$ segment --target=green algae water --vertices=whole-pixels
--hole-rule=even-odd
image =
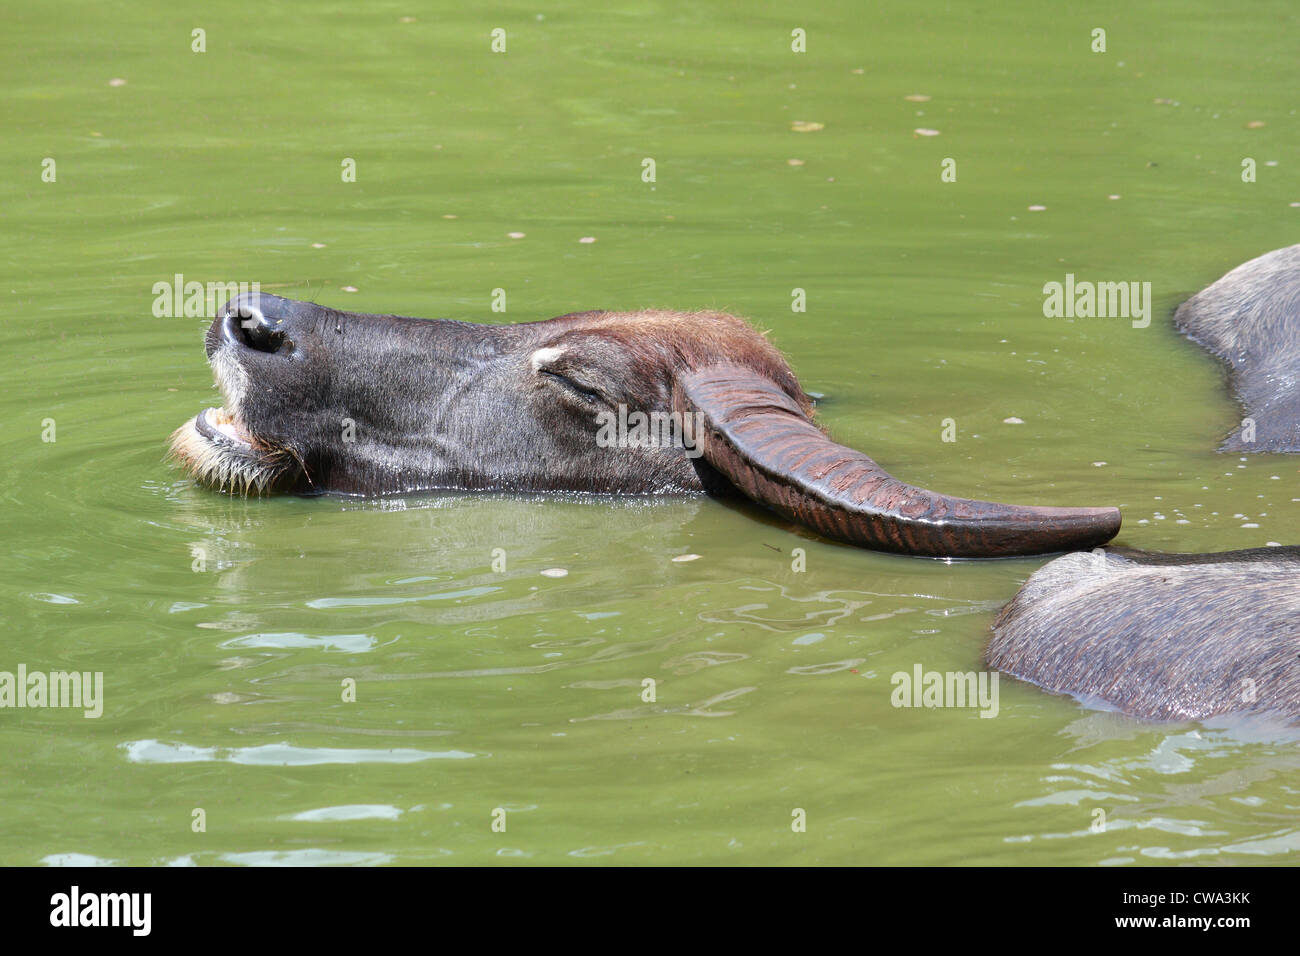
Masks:
[[[1151,865],[1288,863],[1300,846],[1297,741],[1232,725],[1146,725],[1003,679],[996,711],[893,707],[892,674],[978,671],[992,616],[1042,560],[950,563],[873,554],[801,535],[747,507],[702,499],[616,501],[481,495],[245,500],[201,490],[162,460],[169,431],[216,399],[201,345],[208,318],[157,305],[157,283],[259,282],[263,290],[347,309],[501,323],[595,308],[721,308],[751,317],[786,352],[836,439],[870,453],[900,478],[953,494],[1034,504],[1121,506],[1124,545],[1191,552],[1300,542],[1297,458],[1219,456],[1212,449],[1240,417],[1213,362],[1170,328],[1172,308],[1235,264],[1298,239],[1296,7],[1277,1],[1224,17],[1221,4],[887,4],[501,3],[484,12],[463,4],[28,4],[6,0],[0,46],[4,132],[0,145],[0,515],[0,670],[102,672],[102,715],[61,708],[0,708],[0,864],[814,863]],[[1045,317],[1044,284],[1067,279],[1151,283],[1151,319]]]

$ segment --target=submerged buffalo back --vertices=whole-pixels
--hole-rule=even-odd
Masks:
[[[1054,560],[1036,572],[996,618],[986,657],[992,667],[1055,692],[1102,701],[1132,716],[1156,720],[1197,719],[1242,712],[1300,725],[1300,548],[1267,548],[1207,555],[1160,555],[1122,549],[1070,554]]]
[[[1221,451],[1300,452],[1300,302],[1300,245],[1276,250],[1242,264],[1181,305],[1175,315],[1175,326],[1224,362],[1229,371],[1229,380],[1249,419],[1226,436]]]

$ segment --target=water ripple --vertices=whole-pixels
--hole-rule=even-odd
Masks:
[[[238,764],[268,766],[304,766],[326,764],[410,763],[433,759],[469,759],[480,755],[459,750],[425,751],[410,749],[305,748],[284,744],[272,744],[241,748],[198,747],[182,744],[168,744],[149,739],[120,744],[130,762],[167,764],[201,762],[226,762]]]

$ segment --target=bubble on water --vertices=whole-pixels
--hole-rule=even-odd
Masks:
[[[911,102],[927,102],[931,100],[931,96],[923,94],[911,94],[904,96],[904,99]],[[862,71],[854,71],[858,73]]]
[[[1031,205],[1028,207],[1028,211],[1038,212],[1042,211],[1046,211],[1047,206],[1035,204],[1037,205]]]
[[[594,237],[587,236],[579,238],[578,242],[582,244],[590,244],[596,242],[596,238]]]
[[[670,560],[677,563],[682,563],[697,560],[701,557],[699,554],[689,553],[675,556]]]
[[[515,231],[507,233],[508,238],[515,239],[520,239],[525,238],[526,233]]]
[[[554,578],[561,578],[567,576],[569,573],[567,569],[555,567],[557,568],[546,568],[539,573],[543,576]]]
[[[30,593],[29,596],[36,600],[46,603],[60,605],[67,605],[78,604],[81,602],[70,596],[55,593],[41,592]]]
[[[922,137],[932,137],[940,135],[940,131],[928,128],[916,128],[914,131],[914,135]]]
[[[1003,423],[1008,424],[1024,424],[1023,420],[1017,417],[1012,416],[1007,418],[1003,420]]]
[[[1248,522],[1241,525],[1242,529],[1255,529],[1261,526],[1257,523],[1252,522]]]
[[[404,811],[397,807],[386,804],[346,804],[305,810],[281,819],[310,822],[329,822],[352,821],[368,819],[397,820]]]

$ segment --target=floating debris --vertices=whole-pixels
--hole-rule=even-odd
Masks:
[[[1003,423],[1008,424],[1016,424],[1014,425],[1024,424],[1023,420],[1017,417],[1012,416],[1007,418],[1003,420]]]
[[[516,231],[507,233],[507,236],[512,239],[521,239],[525,237],[525,233]]]
[[[702,556],[692,553],[691,553],[674,556],[670,561],[677,563],[681,563],[693,561],[698,559]]]
[[[914,135],[924,137],[931,137],[940,135],[940,131],[934,129],[924,128],[914,129]]]
[[[823,123],[810,121],[794,120],[791,127],[792,131],[802,133],[819,131],[825,128]]]
[[[596,238],[588,236],[579,238],[578,242],[584,244],[590,244],[596,242]]]
[[[931,96],[922,94],[910,94],[903,97],[906,101],[915,102],[927,102],[931,100]]]

